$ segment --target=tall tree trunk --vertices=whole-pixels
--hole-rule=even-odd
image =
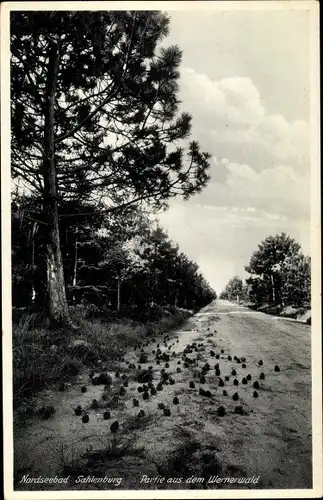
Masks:
[[[75,247],[74,262],[73,281],[72,285],[73,287],[73,302],[75,305],[76,301],[75,290],[77,282],[77,268],[78,254],[77,249],[78,251],[78,227],[76,227],[75,234]]]
[[[120,277],[118,274],[117,279],[117,310],[119,313],[121,305],[120,296],[120,292],[121,284]]]
[[[272,296],[272,302],[275,306],[276,303],[276,299],[275,286],[274,278],[273,274],[270,275],[271,279]]]
[[[47,225],[47,273],[47,280],[49,308],[49,313],[52,323],[56,325],[71,325],[67,301],[61,251],[60,244],[56,179],[54,138],[54,110],[59,60],[58,46],[52,42],[49,54],[45,108],[44,119],[44,163],[43,167],[44,185],[44,209]]]

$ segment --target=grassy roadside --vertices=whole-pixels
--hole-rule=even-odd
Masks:
[[[126,352],[149,339],[179,326],[192,314],[188,311],[172,307],[168,309],[160,309],[149,320],[142,322],[120,317],[111,318],[97,317],[89,314],[89,310],[77,308],[71,310],[71,315],[74,323],[78,328],[76,332],[65,329],[49,330],[46,317],[24,314],[13,324],[13,402],[14,410],[21,412],[31,411],[33,396],[43,389],[56,385],[63,380],[72,383],[77,375],[95,368],[103,363],[109,366],[112,370],[116,369]]]
[[[308,305],[303,307],[281,306],[276,306],[269,304],[267,304],[257,307],[256,304],[247,302],[241,302],[240,304],[245,306],[251,309],[256,310],[263,313],[284,318],[294,319],[298,321],[311,325],[311,310]]]

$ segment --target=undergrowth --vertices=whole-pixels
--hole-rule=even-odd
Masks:
[[[109,322],[105,318],[89,317],[87,309],[71,308],[72,321],[77,327],[76,332],[65,329],[49,330],[48,321],[44,315],[30,314],[23,314],[19,319],[15,318],[12,337],[13,349],[13,401],[15,411],[20,407],[28,412],[28,405],[26,401],[43,389],[61,381],[72,381],[79,374],[89,369],[95,368],[100,361],[113,368],[122,359],[126,352],[147,339],[169,331],[184,322],[190,314],[188,311],[179,310],[165,311],[165,315],[153,322],[140,323],[128,318],[116,318]]]

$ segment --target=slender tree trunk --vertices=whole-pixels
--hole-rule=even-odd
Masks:
[[[31,263],[32,269],[32,304],[34,304],[36,298],[35,283],[35,243],[33,239],[32,244],[32,265]]]
[[[121,283],[120,282],[120,277],[118,274],[117,279],[117,310],[119,313],[121,305],[120,294]]]
[[[71,325],[67,301],[60,243],[57,196],[54,139],[54,110],[59,60],[58,46],[53,42],[50,49],[49,58],[47,80],[47,88],[44,118],[44,163],[43,167],[44,185],[44,209],[47,225],[47,280],[49,307],[49,313],[52,323],[56,325]]]
[[[271,278],[272,292],[272,300],[273,304],[276,304],[276,300],[275,285],[273,274],[271,274]]]
[[[76,227],[75,242],[75,249],[74,262],[73,281],[72,286],[73,284],[73,302],[75,305],[76,301],[75,293],[75,289],[77,282],[77,266],[78,252],[77,254],[78,246],[78,227]]]

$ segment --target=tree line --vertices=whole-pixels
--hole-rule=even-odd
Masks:
[[[257,307],[268,305],[279,307],[291,306],[297,308],[310,308],[311,298],[311,258],[302,254],[300,244],[284,233],[274,236],[270,236],[260,243],[257,250],[253,253],[248,264],[245,269],[249,275],[244,281],[236,276],[231,279],[221,293],[219,298],[234,300],[250,301]]]
[[[199,271],[198,265],[186,256],[157,223],[142,213],[129,210],[113,217],[102,215],[101,219],[89,217],[86,222],[83,217],[70,219],[66,217],[60,225],[60,240],[67,300],[68,304],[88,306],[102,312],[117,311],[139,319],[145,319],[159,306],[168,308],[172,306],[195,310],[205,305],[217,296]],[[23,206],[15,199],[12,212],[12,259],[13,307],[39,311],[43,309],[48,300],[46,269],[46,232],[41,224],[23,212]]]
[[[201,150],[199,143],[191,138],[191,115],[179,111],[180,102],[178,98],[181,52],[178,46],[161,48],[160,43],[169,33],[169,17],[160,11],[32,12],[11,12],[11,167],[14,190],[12,199],[13,299],[14,306],[29,303],[34,307],[45,304],[53,324],[71,325],[69,304],[76,304],[82,300],[110,303],[118,309],[126,305],[133,307],[155,302],[187,307],[203,305],[214,298],[214,293],[198,271],[197,265],[189,260],[167,236],[162,229],[151,230],[145,214],[167,208],[169,200],[177,196],[187,199],[204,188],[209,180],[209,154]]]

